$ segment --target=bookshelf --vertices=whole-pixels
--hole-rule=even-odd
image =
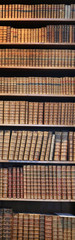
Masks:
[[[18,218],[18,228],[17,239],[23,236],[23,225],[20,226],[21,221],[19,215],[21,213],[21,219],[24,212],[31,215],[33,231],[28,227],[28,240],[30,235],[36,240],[36,234],[34,237],[34,232],[38,230],[33,226],[33,214],[37,214],[34,218],[34,224],[37,222],[36,217],[41,216],[45,218],[50,214],[60,213],[65,214],[63,218],[67,218],[67,221],[62,219],[70,231],[71,237],[75,236],[72,228],[75,224],[75,219],[72,223],[70,214],[75,214],[75,193],[74,191],[75,185],[74,181],[75,177],[75,154],[74,150],[75,142],[75,124],[68,123],[64,124],[38,124],[6,123],[1,123],[1,115],[0,117],[0,131],[3,131],[3,140],[0,134],[0,172],[1,176],[0,181],[0,188],[2,192],[0,195],[0,208],[7,208],[7,212],[3,212],[5,217],[9,216],[9,223],[12,218],[11,208],[14,213],[19,211]],[[5,50],[7,49],[8,53],[5,62],[0,62],[0,88],[1,86],[0,95],[0,101],[14,101],[43,102],[63,103],[61,102],[75,103],[75,65],[74,61],[75,45],[75,36],[72,42],[71,36],[74,27],[74,34],[75,32],[75,16],[71,17],[72,12],[75,11],[73,8],[73,2],[72,0],[68,2],[68,6],[64,12],[65,17],[67,12],[67,17],[63,18],[59,17],[38,17],[23,17],[0,17],[0,26],[4,27],[4,26],[16,29],[26,29],[30,30],[36,28],[39,30],[41,28],[45,29],[49,26],[63,26],[72,27],[69,40],[57,41],[55,36],[55,41],[50,42],[45,40],[41,41],[29,41],[29,39],[25,41],[15,41],[7,41],[7,37],[9,37],[6,32],[2,33],[2,38],[0,38],[0,48],[5,57]],[[37,132],[37,131],[45,133],[46,132],[52,132],[53,137],[57,132],[63,136],[64,131],[73,135],[68,136],[69,140],[67,142],[67,151],[66,148],[66,140],[61,140],[55,138],[55,143],[53,143],[53,138],[50,147],[53,160],[48,161],[44,159],[44,161],[37,158],[39,160],[30,160],[28,156],[26,160],[19,160],[19,153],[16,161],[15,159],[15,153],[20,152],[22,136],[16,138],[14,154],[11,148],[11,157],[13,154],[12,160],[9,160],[9,149],[7,152],[7,143],[10,147],[8,132],[10,132],[10,141],[12,138],[12,131],[18,134],[25,131]],[[43,50],[56,51],[55,56],[54,65],[47,65],[43,59],[44,64],[32,64],[30,67],[30,59],[28,64],[10,64],[10,57],[12,60],[12,49],[14,49],[14,56],[17,56],[16,49],[24,50],[25,49],[33,50],[33,55],[36,48],[35,60],[31,54],[29,57],[33,58],[32,63],[37,60],[37,51]],[[40,79],[44,79],[45,89],[46,92],[33,91],[29,92],[23,92],[23,86],[21,91],[11,85],[8,91],[8,82],[13,82],[17,81],[17,85],[23,85],[24,85],[27,78],[27,84],[30,84],[28,77],[37,78],[40,87]],[[65,82],[64,89],[64,93],[59,91],[55,93],[55,87],[50,89],[50,93],[46,90],[46,77],[48,78],[55,79],[57,86],[58,84],[58,77],[61,82],[61,90],[64,83],[60,78],[68,78]],[[48,239],[51,240],[61,238],[60,234],[56,237],[52,232],[51,239],[49,239],[51,231],[47,233],[48,229],[46,229],[43,234],[38,232],[37,240],[43,240]],[[13,197],[16,195],[20,196],[20,181],[22,185],[23,180],[22,190],[27,191],[26,194],[32,194],[34,196],[23,198],[24,197]],[[28,11],[30,5],[40,4],[39,1],[35,2],[24,2],[23,0],[18,3],[29,7],[24,11]],[[43,152],[45,146],[45,157],[48,144],[48,139],[44,140],[44,134],[42,140]],[[57,150],[59,156],[60,156],[60,150],[63,158],[65,154],[65,160],[54,160],[55,154]],[[58,219],[54,219],[55,228],[55,232],[57,232],[57,224],[59,224],[58,232],[62,228],[59,221],[60,215]],[[6,4],[10,5],[14,1],[8,1],[5,4],[5,14],[9,14]],[[51,182],[50,184],[47,170],[49,167],[53,178],[53,183],[50,175]],[[52,0],[52,2],[46,0],[48,5],[49,4],[54,6],[61,5]],[[25,175],[22,176],[20,171],[26,166],[28,173],[24,172]],[[63,32],[63,36],[69,35],[69,30],[65,28],[65,35]],[[12,191],[13,191],[14,196],[9,197],[5,197],[8,192],[10,196]],[[7,156],[7,160],[1,157],[6,152]],[[18,78],[24,78],[24,82],[18,82]],[[60,64],[60,49],[64,52],[61,56],[61,62]],[[62,231],[63,240],[65,239],[65,230]],[[71,113],[66,112],[68,121],[68,114],[70,120]],[[46,1],[42,0],[41,4],[42,9],[42,4],[46,5]],[[40,189],[43,197],[38,197]],[[52,198],[48,196],[48,190],[52,194]],[[8,240],[9,233],[6,228],[6,235]],[[1,6],[4,2],[0,2],[0,15],[1,13]],[[70,15],[70,9],[68,10],[70,3],[72,8]],[[60,175],[60,171],[63,180],[61,184]],[[15,9],[17,9],[17,2],[14,3]],[[69,55],[65,55],[65,51],[69,51]],[[18,55],[17,59],[23,57],[23,55]],[[66,60],[62,67],[62,59]],[[27,144],[31,142],[25,142],[24,151]],[[47,219],[46,228],[50,224]],[[40,157],[42,152],[42,147],[40,148]],[[59,173],[59,178],[57,178],[57,170]],[[7,58],[9,58],[8,64],[6,64]],[[46,143],[43,147],[43,139]],[[35,149],[39,147],[39,142],[37,147],[35,144]],[[22,230],[21,236],[18,231]],[[21,15],[21,9],[24,12],[22,5],[20,12]],[[6,40],[2,42],[3,36]],[[57,149],[55,150],[55,144],[57,144]],[[67,5],[66,0],[63,5]],[[5,81],[2,86],[1,81]],[[42,185],[43,183],[46,189],[44,189]],[[65,217],[68,212],[69,217]],[[14,238],[14,229],[12,234],[10,231]],[[56,6],[54,10],[56,15]],[[10,110],[7,109],[10,116]],[[11,144],[14,145],[14,139]],[[73,109],[72,115],[75,114]],[[38,171],[37,179],[35,178]],[[1,149],[1,141],[2,145],[3,149]],[[31,146],[29,152],[30,157]],[[1,186],[5,186],[3,190]],[[56,192],[56,191],[58,191],[58,198]],[[5,230],[3,227],[3,235]],[[73,55],[70,55],[70,50]],[[5,195],[2,198],[1,194]],[[50,82],[51,85],[55,83]],[[2,110],[4,112],[4,105]],[[28,136],[26,134],[26,141]],[[69,161],[69,154],[71,159]],[[50,57],[53,58],[54,54]],[[50,35],[50,32],[46,33]],[[34,85],[34,82],[30,83]],[[44,118],[44,112],[43,114],[43,120]],[[38,155],[38,149],[37,151],[37,157]],[[23,159],[25,153],[23,153]],[[27,175],[29,172],[29,178]],[[13,185],[16,185],[15,189]],[[53,190],[49,190],[53,187]],[[28,187],[28,190],[24,189]],[[0,213],[0,219],[1,217],[1,211]],[[32,139],[35,140],[37,145],[36,139]],[[8,183],[8,189],[7,186],[7,181]],[[40,34],[45,34],[44,32]],[[25,181],[26,185],[24,187]],[[58,51],[59,55],[57,56]],[[60,38],[60,34],[58,38]],[[30,189],[32,189],[30,193]],[[9,203],[9,210],[8,208]]]
[[[0,93],[0,96],[5,97],[10,97],[10,96],[14,98],[15,97],[20,97],[18,96],[25,98],[25,97],[29,97],[36,98],[34,97],[41,98],[39,97],[44,98],[75,98],[75,95],[61,95],[63,94],[59,95],[53,94],[54,95],[44,94],[24,94],[18,93],[20,94],[16,93],[17,94],[12,93],[8,94],[10,93]]]
[[[73,161],[67,161],[69,160],[65,161],[60,160],[62,161],[50,161],[52,160],[48,161],[32,161],[28,160],[30,161],[27,161],[23,160],[25,161],[21,160],[0,160],[1,164],[2,162],[5,163],[12,164],[10,163],[15,164],[13,163],[20,164],[25,164],[23,163],[28,164],[34,164],[32,165],[36,164],[34,165],[39,164],[41,164],[46,165],[44,164],[52,165],[50,164],[55,165],[59,164],[57,165],[63,165],[61,164],[66,165],[75,165],[75,162]]]
[[[16,128],[14,127],[21,128],[19,127],[23,128],[27,128],[25,127],[30,128],[37,128],[35,127],[40,128],[50,128],[48,129],[53,128],[62,128],[60,129],[65,128],[71,129],[75,128],[75,125],[51,125],[37,124],[33,125],[35,124],[0,124],[0,127],[7,127],[5,128],[9,127],[13,127]]]
[[[23,202],[21,201],[27,202],[25,201],[32,202],[60,202],[58,203],[63,202],[75,202],[75,200],[54,200],[56,199],[52,200],[54,199],[50,200],[51,199],[47,200],[49,199],[43,200],[45,199],[41,200],[43,199],[24,199],[18,198],[20,199],[16,198],[15,199],[13,198],[0,198],[0,201],[14,201],[15,202],[19,201]]]
[[[14,69],[19,70],[23,69],[26,70],[45,70],[43,71],[47,70],[50,71],[54,70],[58,71],[63,70],[61,71],[71,70],[69,71],[74,70],[75,72],[75,68],[73,67],[30,67],[18,66],[14,66],[10,65],[12,66],[2,66],[0,67],[1,71],[3,69]]]
[[[61,18],[63,19],[57,18],[53,19],[55,18],[52,19],[51,17],[51,19],[47,18],[39,18],[41,19],[35,18],[37,19],[33,18],[27,18],[29,19],[25,18],[27,19],[21,18],[2,18],[4,19],[0,18],[1,23],[2,22],[6,22],[4,21],[9,22],[15,22],[13,21],[17,22],[15,21],[20,22],[34,22],[32,21],[37,22],[58,22],[56,23],[60,22],[64,22],[71,23],[69,22],[75,23],[75,20],[73,19],[65,19]]]
[[[52,47],[56,47],[54,46],[58,47],[61,46],[59,47],[64,47],[62,46],[67,47],[73,47],[71,46],[75,47],[75,43],[59,43],[59,46],[58,43],[37,43],[39,42],[35,43],[34,42],[32,43],[22,43],[24,42],[20,43],[16,43],[4,42],[6,43],[3,42],[1,44],[0,42],[0,46],[4,45],[2,46],[8,46],[6,45],[11,46],[22,46],[20,45],[27,46],[41,46],[42,47],[46,46],[49,47],[47,46]]]

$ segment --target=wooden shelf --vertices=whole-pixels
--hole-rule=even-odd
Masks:
[[[71,19],[61,18],[0,18],[0,22],[17,22],[15,21],[20,22],[50,22],[48,23],[52,22],[56,22],[54,23],[59,22],[68,22],[66,23],[70,22],[75,23],[75,19]]]
[[[75,165],[75,162],[73,161],[29,161],[31,160],[27,161],[25,161],[21,160],[23,161],[19,160],[0,160],[0,163],[6,163],[11,164],[9,163],[15,164],[13,163],[18,164],[40,164],[40,165],[44,164],[47,165],[45,164],[51,165],[49,164],[56,165],[57,164],[62,165],[63,164],[64,165],[68,165],[66,164],[71,165]]]
[[[75,125],[51,125],[37,124],[33,125],[35,124],[0,124],[0,127],[36,127],[40,128],[41,127],[46,128],[44,127],[51,128],[49,127],[56,128],[54,127],[61,128],[75,128]]]
[[[10,66],[0,66],[0,69],[14,69],[23,70],[21,69],[26,70],[58,70],[56,71],[61,70],[75,70],[75,67],[44,67],[40,66],[42,67],[30,66],[14,66],[10,65],[12,66],[8,65]]]
[[[61,199],[63,200],[54,199],[50,200],[52,199],[30,199],[18,198],[20,199],[16,198],[0,198],[0,201],[22,201],[27,202],[25,201],[34,202],[75,202],[75,200],[70,199],[72,200],[68,200],[66,199],[67,200]]]
[[[0,44],[2,46],[22,46],[20,45],[29,46],[52,46],[50,47],[54,46],[58,46],[56,47],[61,46],[75,46],[75,43],[65,43],[67,42],[63,43],[42,43],[34,42],[36,43],[32,42],[33,43],[29,42],[31,43],[19,42],[15,43],[7,42],[3,42],[1,43]]]
[[[42,97],[48,98],[46,97],[50,98],[48,97],[53,98],[55,97],[60,98],[75,98],[75,95],[64,95],[50,94],[26,94],[22,93],[24,94],[20,93],[0,93],[0,96],[8,97],[6,96],[11,97],[40,97],[44,98]]]

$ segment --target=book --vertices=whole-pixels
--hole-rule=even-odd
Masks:
[[[58,213],[53,214],[47,213],[49,214],[36,214],[21,212],[15,212],[12,208],[10,209],[2,209],[1,207],[0,212],[0,230],[2,231],[0,235],[1,238],[7,237],[8,239],[13,238],[17,239],[21,239],[23,238],[27,240],[28,239],[34,238],[36,240],[37,238],[37,240],[41,239],[42,240],[46,239],[46,240],[50,239],[50,240],[55,238],[55,240],[59,237],[64,240],[67,238],[68,235],[69,239],[70,240],[71,240],[72,237],[74,240],[75,227],[74,229],[75,221],[75,215],[69,214],[61,214],[63,213],[56,214]]]
[[[0,49],[0,56],[1,61],[0,62],[0,66],[11,67],[43,67],[41,68],[48,67],[54,67],[52,68],[58,67],[67,68],[71,67],[74,68],[75,66],[74,57],[75,59],[75,50],[71,50],[67,49],[65,51],[62,49],[58,50],[60,49],[9,49],[5,48],[7,49]]]
[[[31,5],[23,4],[8,4],[10,5],[6,4],[7,5],[3,4],[2,4],[1,6],[0,4],[0,18],[61,18],[59,19],[63,18],[67,19],[72,18],[74,18],[74,4],[68,4],[70,5],[66,4],[29,4]]]
[[[41,95],[42,93],[42,95],[46,94],[46,95],[50,94],[55,95],[74,95],[75,93],[74,83],[75,81],[75,77],[58,77],[60,78],[53,77],[55,78],[47,77],[13,77],[7,77],[9,78],[4,77],[0,77],[0,93],[5,93],[9,95],[9,93],[12,94],[36,94],[34,93]],[[34,111],[33,109],[34,113],[37,107],[38,109],[37,103],[38,102],[34,102],[36,103],[36,107],[34,104]],[[0,100],[0,106],[2,110],[3,108],[2,106],[3,102],[2,105]],[[34,119],[35,120],[33,116],[33,123],[35,122]],[[0,117],[1,120],[0,120],[2,123],[2,117]],[[47,110],[47,105],[46,108]],[[24,103],[23,101],[22,103]],[[22,107],[22,104],[21,105]],[[12,116],[13,118],[13,115]]]
[[[53,131],[29,131],[15,130],[17,131],[11,130],[1,130],[0,133],[0,161],[46,161],[58,161],[60,164],[60,161],[68,162],[66,161],[74,162],[75,160],[75,132],[73,131],[57,131],[59,132]]]

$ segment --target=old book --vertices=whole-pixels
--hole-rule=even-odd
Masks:
[[[29,230],[29,214],[24,214],[24,219],[23,232],[23,236],[24,240],[28,240]]]
[[[20,196],[23,200],[24,196],[24,183],[23,172],[23,168],[21,166],[19,171],[20,171],[19,175],[20,173]]]
[[[37,198],[38,193],[37,188],[38,190],[37,185],[37,166],[35,164],[33,167],[33,179],[34,193],[34,199],[38,199]],[[31,167],[32,167],[32,166],[31,165]]]
[[[18,213],[13,213],[13,219],[12,232],[12,239],[15,239],[16,240],[18,236],[18,220],[19,216]]]
[[[15,150],[16,143],[17,139],[17,131],[12,131],[11,134],[10,146],[9,151],[9,155],[8,159],[10,160],[14,160]]]
[[[75,192],[74,188],[75,180],[74,182],[75,178],[75,166],[72,166],[71,169],[71,189],[72,195],[72,199],[75,199]]]
[[[40,156],[42,144],[43,132],[39,132],[38,130],[38,136],[35,150],[34,160],[39,161],[40,160]]]
[[[49,132],[48,135],[48,139],[47,144],[45,157],[45,161],[48,161],[49,159],[51,147],[52,136],[52,132]]]
[[[55,143],[54,156],[54,161],[57,160],[55,161],[60,161],[60,157],[61,145],[61,132],[56,132],[55,135]]]
[[[4,209],[3,220],[3,238],[11,239],[12,229],[12,210],[10,209]]]
[[[54,112],[53,107],[54,109],[54,103],[51,102],[49,106],[49,125],[53,125],[53,121],[55,120],[53,120],[54,116]]]
[[[59,214],[57,219],[58,223],[58,235],[59,239],[63,240],[61,239],[63,239],[64,229],[64,224],[62,214],[60,217]]]
[[[45,224],[44,215],[40,214],[40,232],[39,236],[40,234],[39,238],[40,240],[44,240],[44,228]]]
[[[19,160],[21,160],[19,161],[24,160],[24,154],[26,143],[27,136],[27,132],[26,131],[22,131],[21,140],[19,151],[18,161]]]
[[[3,131],[4,130],[0,131],[0,160],[4,159],[3,158]]]
[[[75,161],[75,131],[73,134],[73,161]]]
[[[14,160],[19,160],[19,154],[21,141],[22,132],[20,131],[18,131],[17,134],[17,139],[15,149]]]
[[[22,213],[17,214],[19,215],[18,218],[18,239],[22,240],[23,236],[23,215],[25,214]]]
[[[35,103],[33,102],[29,102],[29,119],[28,123],[31,124],[33,124],[33,108]]]
[[[52,230],[53,225],[52,224],[53,216],[47,215],[45,215],[45,240],[51,240],[52,238],[52,234],[53,228]]]
[[[15,124],[19,124],[20,123],[19,120],[19,115],[20,109],[20,105],[19,101],[15,101]]]
[[[16,198],[17,196],[17,181],[16,176],[17,178],[17,174],[16,169],[17,171],[16,167],[13,167],[12,180],[12,194],[13,198]]]
[[[49,102],[47,103],[46,101],[44,104],[44,124],[47,125],[49,124]]]
[[[51,146],[50,151],[49,160],[52,161],[53,160],[54,148],[55,138],[55,134],[53,134],[52,137]]]
[[[53,199],[57,199],[57,167],[55,166],[54,165],[52,171],[53,169]]]
[[[3,144],[3,160],[8,160],[9,151],[10,137],[10,131],[5,131],[4,133],[4,137],[3,141],[4,139]]]
[[[30,171],[30,198],[33,199],[34,199],[34,170],[33,166],[31,166]]]
[[[39,231],[40,219],[40,215],[39,214],[35,214],[34,217],[34,239],[39,240],[40,235],[39,237]]]
[[[72,239],[74,240],[75,232],[75,218],[72,218],[71,223],[72,221]]]
[[[69,140],[68,138],[69,146],[69,150],[68,148],[69,152],[69,161],[73,161],[73,132],[69,132],[69,137],[68,135]]]
[[[4,105],[2,100],[1,102],[0,100],[0,124],[4,123],[3,122],[3,105]]]
[[[53,218],[53,240],[56,239],[54,240],[58,240],[58,231],[57,220],[57,216],[54,215]]]
[[[26,167],[26,186],[27,190],[26,194],[26,198],[29,199],[31,198],[31,174],[30,176],[31,172],[30,169],[31,171],[31,167],[32,166],[28,165]]]
[[[38,124],[43,124],[43,103],[39,102],[39,106],[38,115]]]
[[[32,132],[30,132],[28,131],[26,144],[24,156],[24,160],[26,161],[29,160],[30,151],[32,139]]]
[[[7,184],[8,180],[8,169],[6,168],[2,168],[2,196],[3,198],[7,198],[8,186]]]
[[[21,186],[20,181],[21,183],[20,174],[20,168],[18,166],[16,169],[16,197],[19,198],[21,197]]]
[[[28,231],[29,229],[28,233],[29,231],[29,240],[33,239],[34,237],[34,214],[29,214],[29,226]]]
[[[13,197],[12,186],[12,169],[13,168],[9,167],[8,172],[8,198],[12,198]]]
[[[41,172],[40,165],[37,165],[37,199],[41,199]]]
[[[23,175],[24,187],[24,199],[26,199],[27,195],[27,177],[26,174],[27,176],[26,168],[27,170],[26,165],[24,165],[23,168]]]
[[[38,111],[39,103],[37,102],[35,102],[33,106],[33,124],[36,124],[34,125],[38,124]]]
[[[67,222],[68,218],[66,217],[64,217],[64,239],[67,240],[67,232],[68,224],[68,220]]]
[[[4,169],[0,168],[0,198],[4,197],[3,196],[3,170]]]
[[[67,174],[66,176],[67,167],[63,165],[62,168],[61,172],[62,170],[61,174],[63,175],[61,175],[62,187],[62,194],[61,192],[62,196],[62,199],[65,199],[63,200],[67,199]]]
[[[48,136],[48,132],[44,132],[43,140],[41,152],[40,161],[44,161],[45,160],[45,156],[47,144]]]
[[[31,143],[31,147],[30,151],[29,160],[32,161],[34,160],[35,148],[36,148],[37,136],[37,132],[36,131],[34,132],[33,130],[32,142]]]
[[[67,149],[68,145],[67,147],[68,140],[67,137],[68,139],[68,133],[67,132],[63,132],[62,135],[61,149],[61,161],[67,161]]]
[[[0,237],[2,240],[2,236],[3,224],[3,209],[0,209]]]
[[[49,177],[48,170],[49,170],[48,166],[45,166],[45,198],[48,199],[49,199]]]
[[[52,185],[53,181],[53,170],[52,165],[49,165],[49,199],[53,199],[53,183]]]
[[[25,107],[26,103],[25,105],[25,101],[20,101],[20,124],[25,124],[26,122],[25,116],[26,112],[25,109],[26,111]]]
[[[45,177],[45,166],[40,166],[40,170],[41,180],[41,198],[44,199],[46,198],[45,192],[46,192]]]
[[[62,186],[61,183],[62,185],[61,172],[62,174],[61,170],[62,170],[60,165],[59,167],[58,165],[57,170],[57,198],[58,200],[62,199],[62,193],[61,195],[62,190]]]

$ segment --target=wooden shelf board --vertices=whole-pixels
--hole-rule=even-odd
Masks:
[[[66,98],[64,97],[68,98],[71,97],[69,98],[74,98],[75,96],[75,95],[64,95],[50,94],[26,94],[22,93],[24,94],[20,93],[0,93],[0,96],[4,96],[5,97],[6,96],[11,97],[9,96],[14,97],[18,97],[16,96],[23,97],[50,97],[55,98],[53,97],[63,98],[61,97]]]
[[[15,43],[11,42],[13,43],[9,42],[2,42],[1,44],[0,42],[1,47],[2,45],[6,46],[4,45],[10,46],[15,45],[13,46],[20,45],[24,45],[28,46],[26,45],[31,46],[37,46],[35,45],[40,46],[75,46],[75,43],[65,43],[67,42],[63,43],[42,43],[34,42],[36,43],[32,42],[33,43],[29,42],[31,43],[19,42]]]
[[[31,160],[27,161],[25,161],[21,160],[23,161],[19,160],[0,160],[0,163],[13,163],[17,164],[18,163],[23,164],[21,163],[30,164],[41,164],[39,165],[44,164],[49,164],[50,166],[50,164],[54,165],[57,164],[62,165],[60,164],[66,165],[64,164],[68,165],[66,164],[71,165],[69,164],[73,165],[71,164],[75,165],[75,162],[73,161],[29,161]]]
[[[35,124],[0,124],[0,127],[6,127],[4,126],[9,127],[7,126],[15,127],[44,127],[42,128],[47,127],[49,128],[52,127],[54,128],[57,127],[60,128],[58,127],[64,128],[62,127],[69,128],[74,128],[75,126],[75,125],[51,125],[37,124],[33,125]]]
[[[30,70],[75,70],[75,67],[38,67],[34,66],[36,67],[32,66],[31,67],[29,66],[14,66],[10,65],[12,66],[8,65],[10,66],[0,66],[0,69],[17,69]]]
[[[4,21],[8,22],[12,22],[16,21],[19,22],[17,21],[22,22],[32,22],[30,21],[34,22],[32,21],[37,22],[75,22],[75,19],[69,18],[71,19],[61,18],[0,18],[0,22],[4,22]]]
[[[25,201],[34,202],[75,202],[75,200],[70,199],[72,200],[67,200],[61,199],[62,200],[54,199],[50,200],[52,199],[44,199],[46,200],[42,199],[28,199],[18,198],[20,199],[16,198],[0,198],[0,201],[23,201],[27,202]]]

